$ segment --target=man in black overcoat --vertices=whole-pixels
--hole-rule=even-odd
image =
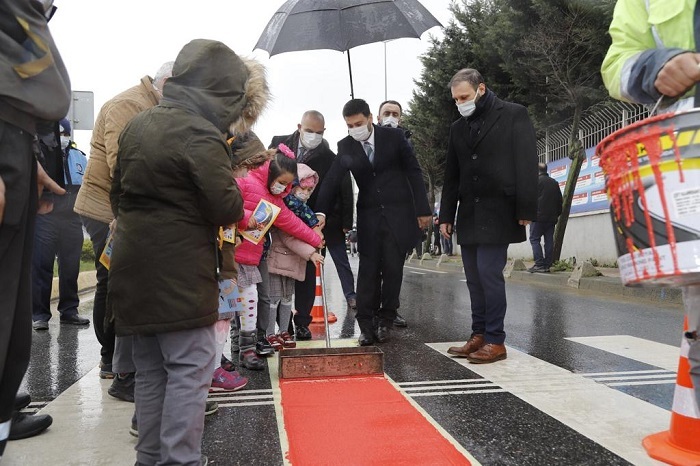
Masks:
[[[455,74],[450,83],[451,92],[462,117],[451,125],[439,219],[441,232],[445,238],[451,236],[455,224],[471,301],[472,319],[472,334],[463,346],[449,348],[448,353],[467,358],[474,363],[490,363],[506,358],[504,322],[507,307],[503,269],[506,263],[509,244],[526,241],[525,226],[537,218],[537,178],[538,174],[535,133],[526,109],[520,105],[500,100],[486,85],[480,73],[473,69],[462,69]]]

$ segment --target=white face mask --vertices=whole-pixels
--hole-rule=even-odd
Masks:
[[[314,149],[320,145],[323,139],[323,135],[316,133],[302,131],[301,136],[301,141],[303,146],[308,149]]]
[[[474,99],[465,102],[460,104],[458,103],[456,104],[459,112],[463,117],[468,117],[473,114],[476,108],[476,100],[480,97],[478,91],[477,92]]]
[[[351,137],[357,141],[361,142],[366,140],[371,136],[371,132],[367,126],[363,125],[364,126],[356,127],[348,129],[348,133]]]
[[[398,126],[398,119],[392,116],[388,116],[388,117],[383,118],[382,123],[381,121],[382,126],[388,126],[393,128],[397,128]]]
[[[295,195],[297,198],[303,202],[305,202],[307,201],[309,197],[308,193],[307,193],[303,191],[300,191],[295,194]]]
[[[286,188],[286,186],[278,182],[275,182],[270,188],[270,192],[274,195],[278,195],[282,193]]]
[[[69,146],[70,142],[70,137],[66,136],[60,136],[60,145],[62,150],[64,150]]]

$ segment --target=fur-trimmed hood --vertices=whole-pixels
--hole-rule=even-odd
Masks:
[[[245,94],[246,103],[239,119],[230,126],[229,130],[231,134],[239,134],[248,132],[252,128],[267,106],[270,99],[270,93],[266,78],[266,69],[262,64],[253,59],[245,57],[241,57],[248,71],[248,79]]]
[[[242,133],[253,124],[265,108],[269,95],[263,66],[253,60],[241,58],[226,45],[217,41],[202,39],[195,39],[184,46],[177,56],[173,68],[173,76],[167,80],[163,90],[162,106],[169,106],[187,109],[204,117],[217,127],[221,132],[235,128]]]

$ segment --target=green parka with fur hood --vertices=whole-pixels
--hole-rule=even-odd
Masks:
[[[165,333],[212,325],[218,318],[217,235],[219,226],[233,224],[243,217],[243,200],[232,175],[231,152],[223,134],[228,129],[244,130],[252,124],[265,106],[268,93],[263,70],[259,64],[241,59],[223,43],[198,38],[182,48],[174,64],[173,75],[163,87],[164,97],[159,105],[135,116],[120,135],[118,160],[111,192],[111,202],[117,221],[108,292],[108,318],[113,318],[117,335]]]

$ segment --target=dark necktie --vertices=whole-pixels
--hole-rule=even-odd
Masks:
[[[371,144],[365,140],[364,145],[364,149],[371,164],[372,163],[373,165],[374,157],[374,151]]]
[[[298,163],[302,163],[305,157],[307,150],[304,146],[299,146],[297,153],[297,161]]]

